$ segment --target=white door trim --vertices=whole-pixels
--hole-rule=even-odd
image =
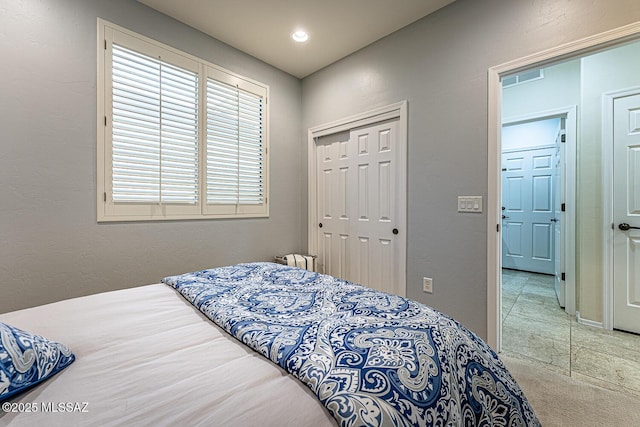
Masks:
[[[399,156],[398,173],[405,178],[399,180],[398,184],[399,222],[398,227],[400,232],[397,236],[400,255],[399,277],[401,294],[406,296],[406,277],[407,227],[407,143],[408,139],[407,126],[407,100],[403,101],[324,124],[309,128],[308,135],[308,254],[318,254],[318,244],[316,224],[318,224],[317,211],[317,159],[316,141],[319,137],[353,129],[358,127],[371,125],[382,121],[397,118],[399,121],[397,139]]]
[[[501,296],[500,289],[501,243],[499,228],[501,211],[499,206],[501,190],[500,170],[501,160],[501,134],[502,88],[500,80],[501,76],[536,66],[541,66],[576,57],[583,54],[638,38],[640,34],[640,21],[631,24],[542,51],[531,55],[495,66],[488,69],[488,174],[487,221],[487,343],[499,352],[501,348],[500,325]]]
[[[614,224],[613,219],[613,194],[614,188],[613,169],[614,118],[613,113],[614,101],[618,98],[640,94],[640,86],[604,93],[602,97],[602,131],[601,146],[603,178],[602,182],[603,190],[602,198],[603,214],[603,284],[603,329],[613,330],[614,322],[614,282],[613,259]]]
[[[565,254],[565,269],[566,277],[565,284],[567,297],[565,303],[565,312],[571,315],[575,315],[576,307],[575,297],[576,293],[576,216],[577,142],[577,105],[572,105],[556,109],[547,110],[526,115],[512,117],[504,119],[502,123],[504,125],[563,117],[565,118],[566,152],[566,161],[565,174],[566,178],[565,199],[566,203],[565,220],[565,239],[561,247]],[[497,316],[501,327],[501,316]],[[573,242],[571,245],[566,242]],[[512,150],[504,150],[508,152]]]

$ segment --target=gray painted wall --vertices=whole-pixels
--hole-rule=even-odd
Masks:
[[[249,260],[269,260],[273,255],[301,250],[302,206],[301,166],[301,81],[132,0],[105,1],[95,0],[23,0],[0,2],[0,213],[0,275],[2,291],[0,313],[87,294],[157,282],[166,275]],[[97,16],[222,66],[240,74],[270,85],[271,131],[271,214],[269,219],[96,224],[96,21]]]
[[[640,3],[636,0],[596,0],[587,2],[567,0],[458,0],[445,8],[381,40],[303,80],[303,129],[406,99],[409,103],[408,160],[408,238],[407,295],[452,315],[481,336],[486,338],[487,258],[486,252],[487,236],[486,214],[461,214],[456,212],[458,195],[487,195],[487,68],[549,48],[640,20]],[[434,278],[434,293],[430,295],[421,292],[422,276]]]

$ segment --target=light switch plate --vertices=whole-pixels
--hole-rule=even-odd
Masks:
[[[480,213],[483,211],[482,202],[482,196],[458,196],[458,212],[467,212]]]

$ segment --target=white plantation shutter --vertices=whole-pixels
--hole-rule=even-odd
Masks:
[[[98,221],[112,221],[254,217],[268,217],[268,133],[267,86],[242,77],[200,59],[127,30],[99,20],[98,89]]]
[[[196,73],[157,59],[114,44],[112,64],[113,70],[112,161],[112,197],[114,202],[151,203],[177,203],[196,204],[198,200],[198,77]]]
[[[263,156],[264,140],[264,114],[263,97],[226,83],[209,78],[207,85],[207,203],[211,205],[262,205],[265,201],[264,160]]]
[[[239,204],[260,204],[264,203],[263,134],[263,97],[239,90],[239,121],[240,125],[239,146],[239,192],[238,196]]]

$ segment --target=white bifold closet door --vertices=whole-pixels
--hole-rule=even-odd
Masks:
[[[404,224],[399,217],[399,197],[397,190],[399,181],[406,173],[398,167],[400,151],[397,146],[398,119],[383,122],[320,138],[317,145],[318,225],[318,264],[322,272],[376,289],[396,294],[404,294],[404,285],[399,282],[400,252],[398,246],[403,239],[398,238],[399,234],[407,231],[399,229],[399,224]]]

